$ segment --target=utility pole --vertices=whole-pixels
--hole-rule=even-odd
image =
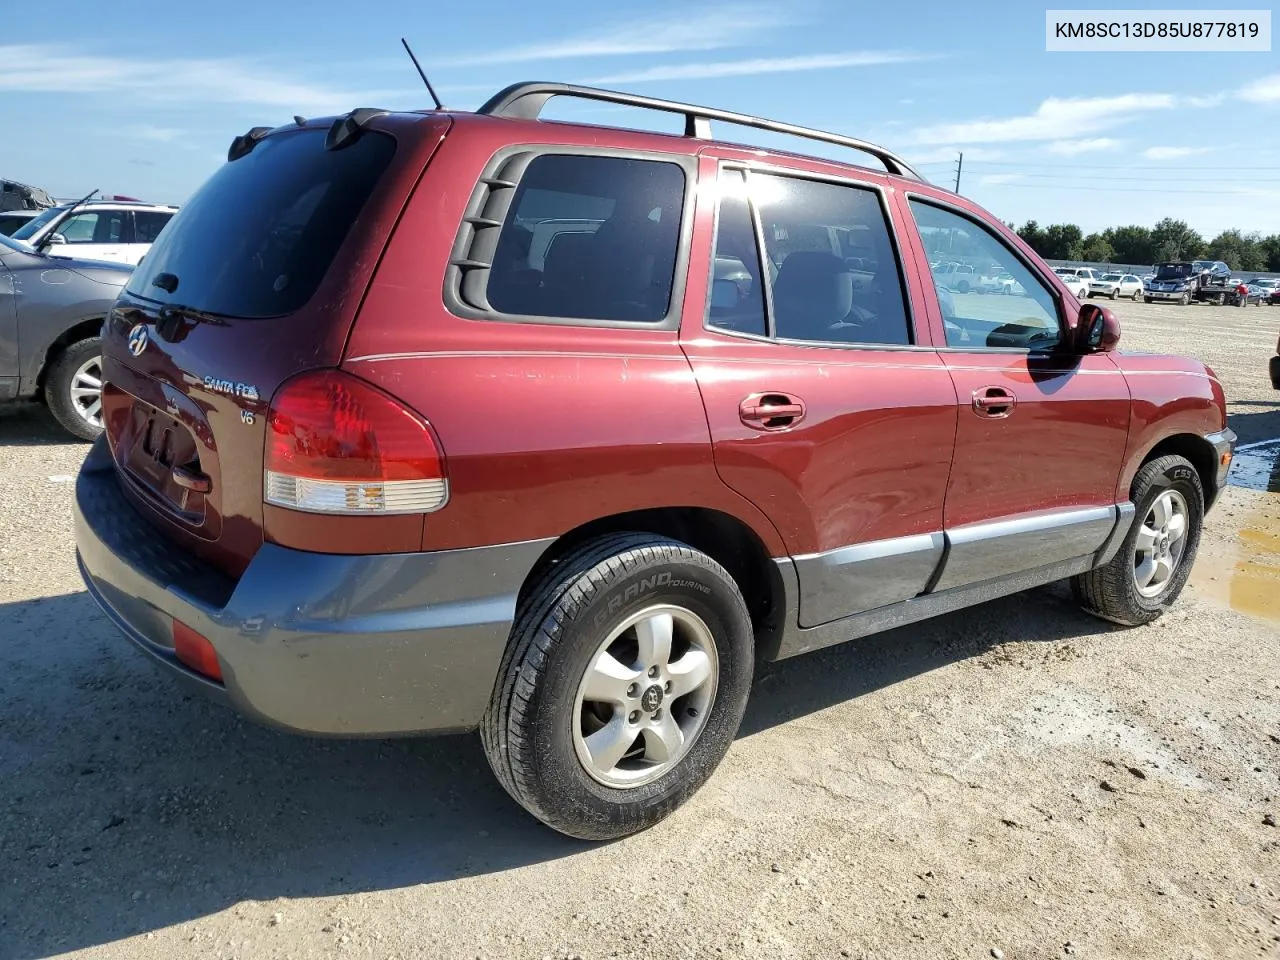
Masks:
[[[961,151],[958,158],[955,177],[955,188],[954,192],[959,193],[960,191],[960,181],[963,162],[963,152]]]

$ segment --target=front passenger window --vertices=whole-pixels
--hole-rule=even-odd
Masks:
[[[943,318],[948,346],[965,349],[1018,348],[1040,351],[1054,347],[1061,339],[1057,300],[1047,287],[996,235],[973,220],[914,198],[909,202],[929,258]],[[965,271],[949,268],[959,260]]]

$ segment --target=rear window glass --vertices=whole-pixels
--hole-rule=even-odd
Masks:
[[[370,130],[345,149],[324,150],[325,130],[309,130],[270,135],[244,157],[223,165],[180,210],[130,278],[127,290],[138,297],[183,305],[211,313],[246,318],[277,316],[295,311],[308,301],[319,285],[350,228],[390,162],[396,146],[392,136]],[[178,286],[170,295],[152,283],[161,272],[177,276]]]

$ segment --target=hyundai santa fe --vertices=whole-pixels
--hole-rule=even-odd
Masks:
[[[893,153],[870,143],[719,110],[567,85],[528,83],[504,89],[476,112],[369,110],[254,129],[234,140],[225,163],[171,221],[112,308],[103,330],[104,427],[76,482],[77,554],[89,591],[120,630],[178,680],[259,720],[303,734],[381,737],[476,729],[499,782],[532,815],[565,834],[601,840],[654,825],[707,781],[735,738],[757,666],[1066,578],[1087,611],[1125,625],[1154,621],[1179,597],[1233,454],[1221,383],[1198,360],[1119,352],[1119,325],[1110,311],[1077,300],[1053,271],[997,219],[959,195],[930,185]],[[540,120],[551,97],[584,98],[683,116],[684,136]],[[873,168],[714,139],[712,124],[765,129],[862,152]],[[1012,278],[1004,297],[939,288],[929,267],[948,256]]]

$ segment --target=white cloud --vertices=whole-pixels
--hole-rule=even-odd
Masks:
[[[1061,140],[1050,143],[1046,149],[1052,153],[1065,156],[1076,156],[1084,153],[1104,151],[1115,149],[1121,145],[1121,141],[1111,138],[1090,138],[1075,140]]]
[[[714,50],[748,43],[794,21],[795,17],[786,17],[769,5],[725,4],[698,12],[683,12],[615,24],[565,35],[553,41],[485,51],[436,62],[442,66],[463,66],[693,51]]]
[[[1144,150],[1143,155],[1146,159],[1157,160],[1169,160],[1211,152],[1213,148],[1209,147],[1163,146],[1153,146]]]
[[[1221,105],[1226,99],[1228,95],[1221,93],[1199,96],[1192,96],[1187,98],[1187,103],[1194,107],[1203,108],[1211,108]]]
[[[1023,179],[1023,175],[1014,173],[1001,173],[984,175],[979,178],[979,185],[987,186],[1014,183]]]
[[[1280,74],[1273,74],[1258,79],[1240,88],[1236,93],[1237,98],[1254,103],[1273,103],[1280,102]]]
[[[1165,94],[1127,94],[1111,97],[1085,98],[1051,98],[1043,101],[1033,114],[1000,119],[984,119],[958,123],[936,125],[919,129],[914,134],[915,142],[923,144],[956,143],[981,143],[1059,139],[1065,134],[1081,134],[1098,132],[1122,125],[1148,111],[1168,109],[1175,105],[1175,97]]]
[[[781,58],[758,58],[724,62],[662,66],[649,68],[602,77],[588,82],[603,84],[627,84],[659,81],[751,76],[766,74],[809,71],[913,62],[936,58],[931,56],[907,52],[885,51],[857,51],[845,53],[805,55]]]
[[[58,44],[0,45],[0,92],[131,95],[141,99],[171,102],[248,104],[316,114],[340,111],[380,101],[411,96],[421,100],[421,91],[348,89],[296,79],[254,61],[237,58],[192,59],[141,58],[135,59],[101,56],[73,46]]]
[[[160,127],[147,124],[141,124],[121,128],[117,133],[128,139],[149,141],[163,143],[171,143],[186,135],[187,131],[181,129]]]

